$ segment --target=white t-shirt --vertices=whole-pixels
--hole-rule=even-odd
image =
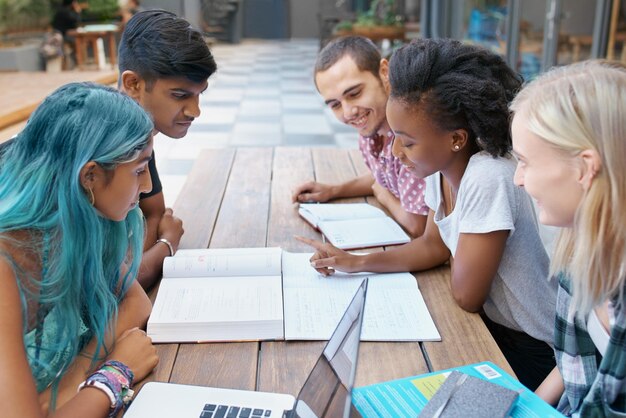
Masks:
[[[434,221],[438,225],[440,236],[454,257],[460,233],[486,233],[502,230],[510,231],[501,260],[488,297],[483,306],[485,312],[491,320],[512,329],[524,332],[537,339],[553,344],[553,336],[557,282],[553,280],[548,281],[549,261],[538,232],[537,222],[530,197],[520,188],[514,185],[513,180],[516,164],[512,158],[494,158],[486,152],[480,152],[471,157],[461,181],[453,211],[446,218],[443,205],[440,173],[435,173],[426,179],[425,203],[435,212]]]

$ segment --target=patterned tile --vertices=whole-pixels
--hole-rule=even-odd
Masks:
[[[279,135],[281,132],[281,124],[265,123],[239,123],[235,125],[234,131],[233,131],[235,135],[240,134],[262,134]]]
[[[209,81],[209,88],[200,98],[201,113],[184,139],[171,139],[158,134],[155,138],[155,150],[167,204],[171,206],[184,183],[184,177],[191,168],[193,161],[202,149],[244,146],[336,146],[352,148],[357,147],[357,135],[354,129],[338,121],[326,106],[316,90],[313,79],[313,69],[319,48],[317,40],[298,40],[283,41],[245,40],[238,45],[224,44],[213,45],[212,50],[218,65],[218,71]]]
[[[282,144],[282,135],[279,133],[275,134],[261,133],[254,133],[241,132],[237,133],[234,133],[231,142],[231,146],[250,146],[254,147],[273,146],[277,146]]]
[[[285,134],[320,134],[329,135],[333,133],[326,119],[322,114],[318,115],[312,114],[314,115],[283,115],[283,123]]]
[[[253,114],[260,115],[280,115],[281,111],[281,102],[278,100],[253,100],[249,99],[242,102],[241,105],[240,113],[244,115],[249,115]]]
[[[234,124],[239,109],[235,106],[228,107],[220,106],[203,106],[201,109],[201,113],[199,117],[194,120],[192,126],[203,125],[215,125]]]
[[[284,138],[284,145],[291,146],[326,146],[326,147],[335,145],[335,139],[333,135],[311,134],[286,134]]]
[[[162,184],[165,203],[166,207],[172,207],[184,185],[187,175],[161,175],[161,170],[159,166],[160,179]]]
[[[283,94],[281,98],[283,109],[292,109],[294,108],[319,110],[323,103],[321,99],[318,95],[312,94]]]

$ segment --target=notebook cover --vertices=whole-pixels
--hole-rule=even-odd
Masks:
[[[434,417],[442,405],[446,404],[438,417],[444,418],[482,418],[486,417],[499,418],[508,417],[518,397],[518,392],[457,371],[453,371],[420,413],[419,417],[429,418]],[[467,376],[463,382],[459,383],[462,376]]]

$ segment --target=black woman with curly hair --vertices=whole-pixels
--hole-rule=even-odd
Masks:
[[[426,179],[426,202],[430,209],[424,235],[403,246],[387,251],[355,256],[327,244],[302,239],[317,249],[311,260],[313,267],[326,276],[336,270],[351,272],[362,271],[384,272],[426,270],[451,260],[451,292],[459,306],[470,312],[480,312],[488,328],[522,383],[534,390],[555,365],[552,341],[557,283],[548,280],[549,259],[540,239],[532,201],[512,182],[517,162],[511,155],[510,119],[509,104],[523,83],[499,56],[485,49],[448,39],[426,39],[415,41],[396,51],[391,60],[389,69],[390,99],[387,105],[387,119],[395,134],[393,152],[415,175]]]

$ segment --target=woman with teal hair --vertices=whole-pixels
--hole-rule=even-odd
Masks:
[[[147,166],[152,150],[152,120],[134,101],[111,88],[83,83],[73,83],[62,87],[49,96],[32,115],[26,127],[0,155],[0,371],[0,401],[3,416],[36,417],[45,415],[99,417],[116,416],[131,397],[133,380],[142,380],[159,361],[150,340],[138,327],[144,325],[152,306],[135,279],[142,255],[143,217],[137,205],[140,193],[149,191],[151,182]]]

